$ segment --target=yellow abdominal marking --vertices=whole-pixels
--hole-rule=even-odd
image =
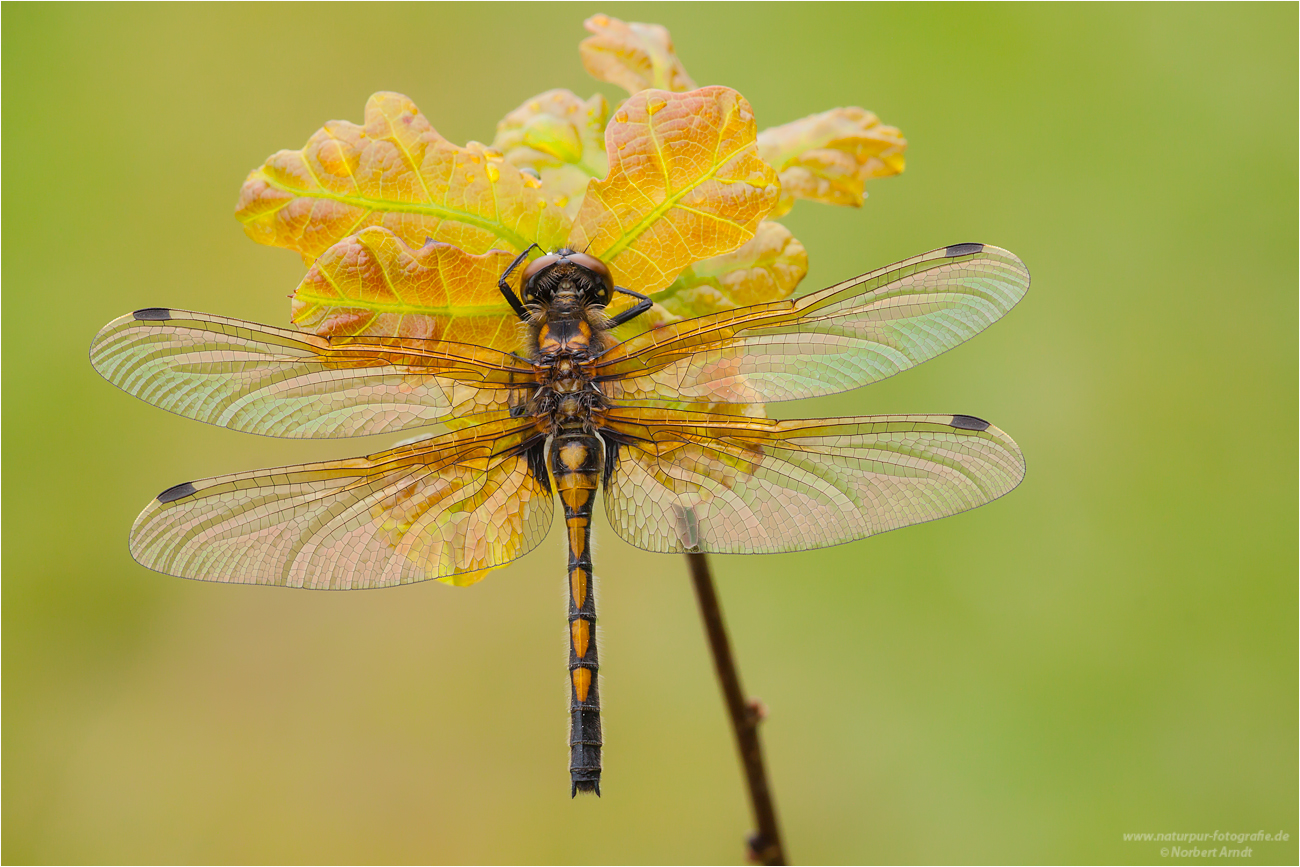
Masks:
[[[591,670],[584,668],[578,668],[573,670],[572,675],[572,679],[577,699],[580,702],[585,702],[586,700],[591,681]]]
[[[587,520],[584,518],[567,519],[569,537],[571,549],[574,557],[582,557],[585,552],[586,538],[586,530]]]
[[[569,443],[561,448],[559,455],[562,464],[567,468],[573,470],[579,470],[587,460],[588,450],[584,445],[577,443]]]
[[[579,619],[571,622],[571,637],[574,650],[578,658],[585,658],[590,638],[590,624],[585,619]]]
[[[573,511],[577,511],[583,508],[586,504],[590,496],[590,490],[579,488],[572,488],[566,489],[562,487],[560,490],[562,500],[567,507]]]
[[[583,605],[587,591],[587,573],[581,568],[574,568],[571,573],[571,593],[576,608],[581,609]]]

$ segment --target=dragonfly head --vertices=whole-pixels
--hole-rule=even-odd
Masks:
[[[567,248],[563,248],[538,258],[530,263],[525,270],[522,279],[522,295],[525,303],[549,303],[558,291],[566,288],[576,293],[585,304],[607,305],[613,293],[614,287],[612,276],[607,266],[594,256]]]

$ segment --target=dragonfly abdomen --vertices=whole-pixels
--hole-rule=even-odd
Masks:
[[[563,503],[568,539],[568,551],[570,651],[569,662],[571,696],[570,763],[572,796],[580,791],[600,794],[602,736],[600,714],[594,585],[590,547],[590,522],[602,464],[601,441],[588,433],[561,431],[552,440],[550,462],[555,489]]]

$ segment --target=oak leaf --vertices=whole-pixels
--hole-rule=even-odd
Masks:
[[[904,170],[906,142],[898,129],[881,123],[875,114],[858,107],[834,108],[781,126],[764,130],[758,137],[760,155],[780,173],[781,197],[771,216],[779,216],[789,211],[797,197],[837,205],[861,206],[865,197],[864,185],[867,180],[899,174]]]
[[[758,156],[753,113],[746,100],[729,87],[713,86],[685,93],[649,90],[632,95],[614,115],[606,130],[606,150],[610,165],[608,177],[591,181],[569,237],[569,246],[592,254],[609,265],[617,283],[647,294],[663,289],[690,263],[734,250],[754,236],[755,229],[777,201],[779,188],[775,171]]]
[[[632,94],[651,87],[680,93],[698,88],[676,55],[668,30],[660,25],[626,22],[599,13],[586,20],[583,26],[594,35],[583,40],[579,48],[584,67],[593,77],[622,87]]]
[[[469,343],[510,351],[520,342],[518,320],[495,285],[513,257],[511,253],[495,250],[475,256],[449,244],[433,241],[414,248],[383,227],[369,227],[334,245],[314,263],[293,294],[292,319],[296,326],[322,336],[376,336]]]
[[[608,171],[608,161],[605,153],[604,133],[609,111],[605,98],[599,93],[584,101],[568,90],[557,89],[545,92],[526,101],[498,124],[492,147],[500,151],[507,162],[521,169],[536,172],[550,200],[560,206],[570,220],[576,215],[589,181],[593,177],[603,177]]]
[[[807,253],[802,244],[780,223],[765,221],[760,223],[754,238],[734,251],[697,262],[685,269],[671,285],[655,299],[678,318],[689,318],[754,304],[766,303],[789,297],[807,272]]]
[[[426,237],[452,244],[471,254],[494,248],[522,250],[534,241],[550,247],[563,238],[568,222],[559,208],[546,200],[540,181],[505,161],[500,153],[475,142],[461,148],[443,138],[405,95],[381,91],[367,101],[364,125],[332,120],[314,134],[300,151],[280,150],[246,178],[236,212],[248,235],[261,243],[297,250],[308,264],[340,239],[368,226],[382,225],[409,243],[419,245]]]

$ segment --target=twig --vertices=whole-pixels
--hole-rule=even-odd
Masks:
[[[701,553],[686,553],[701,613],[707,632],[716,670],[732,722],[758,830],[748,840],[751,857],[759,863],[766,865],[785,865],[786,859],[777,823],[775,809],[766,774],[757,726],[764,714],[762,706],[758,701],[745,701],[706,555]]]

